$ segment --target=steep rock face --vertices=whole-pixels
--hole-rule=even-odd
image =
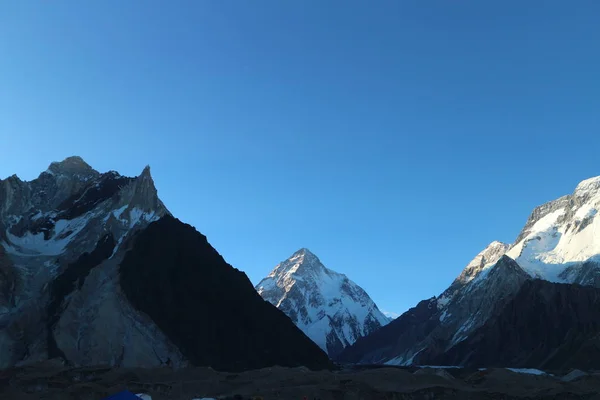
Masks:
[[[256,286],[258,293],[266,300],[281,310],[316,343],[333,358],[347,346],[353,343],[359,338],[365,336],[391,321],[382,313],[365,291],[345,276],[325,267],[316,256],[307,249],[301,249],[286,260],[276,266],[271,273]]]
[[[499,312],[519,290],[529,276],[508,256],[502,256],[497,263],[484,271],[484,275],[478,275],[471,285],[466,285],[455,293],[451,300],[441,308],[435,299],[428,300],[426,304],[436,304],[425,312],[421,304],[419,318],[413,318],[415,311],[409,310],[407,320],[404,314],[391,324],[380,329],[375,338],[366,337],[361,343],[347,349],[340,355],[339,360],[344,362],[383,363],[394,365],[429,364],[436,358],[467,338],[474,331]],[[384,342],[380,338],[390,338]]]
[[[27,259],[36,258],[52,258],[52,262],[59,255],[73,260],[80,254],[92,249],[103,234],[103,230],[110,231],[117,238],[122,238],[124,234],[135,228],[142,227],[168,213],[158,198],[154,184],[146,168],[140,177],[134,178],[124,177],[113,171],[101,174],[93,170],[81,160],[75,157],[67,159],[61,163],[54,163],[36,179],[30,182],[22,181],[14,176],[0,182],[0,187],[4,188],[0,197],[0,223],[3,245],[7,253],[23,262]],[[140,191],[146,195],[139,196]]]
[[[119,364],[113,348],[99,345],[110,340],[117,344],[120,352],[125,331],[135,329],[129,321],[144,318],[132,312],[125,313],[119,303],[119,290],[115,284],[116,268],[125,251],[123,243],[153,221],[169,213],[158,197],[148,169],[136,178],[124,177],[115,172],[101,173],[94,170],[79,157],[70,157],[61,162],[54,163],[34,181],[25,182],[14,176],[0,182],[0,320],[0,367],[26,362],[33,362],[52,356],[61,356],[74,365],[106,363]],[[147,331],[154,331],[130,347],[132,353],[140,346],[139,357],[125,360],[130,365],[161,365],[155,356],[147,357],[149,343],[166,353],[176,353],[155,328],[149,322]],[[107,324],[113,318],[122,322],[123,329],[119,331],[118,324]],[[101,275],[102,283],[93,284]],[[90,284],[96,288],[90,291]]]
[[[600,289],[577,285],[557,284],[535,279],[526,282],[516,296],[504,307],[499,315],[473,333],[470,337],[433,361],[449,365],[463,365],[471,367],[496,367],[513,366],[519,368],[557,369],[561,370],[576,368],[587,370],[600,368]]]
[[[382,364],[388,361],[390,354],[400,354],[405,352],[411,345],[424,339],[438,326],[439,321],[433,318],[438,312],[436,298],[420,301],[417,306],[410,309],[384,327],[364,337],[360,338],[352,345],[348,347],[337,357],[338,361],[349,363]]]
[[[504,255],[510,247],[510,245],[500,242],[494,241],[482,251],[466,266],[458,277],[454,281],[449,288],[440,295],[438,299],[438,307],[441,308],[445,307],[451,299],[455,296],[458,291],[472,280],[482,271],[487,267],[493,265]]]
[[[222,260],[216,260],[206,248],[210,246],[186,230],[177,229],[170,214],[159,198],[148,166],[138,177],[124,177],[116,172],[98,173],[78,157],[72,157],[53,164],[35,180],[26,182],[15,176],[0,181],[0,368],[58,357],[71,365],[108,365],[130,367],[153,367],[167,364],[178,367],[194,362],[226,368],[243,368],[255,365],[265,366],[274,364],[297,365],[305,363],[315,368],[329,366],[327,357],[280,312],[260,299],[250,284],[249,291]],[[159,283],[162,305],[145,313],[145,304],[131,294],[157,284],[136,261],[136,256],[147,261],[143,266],[153,271],[155,277],[170,278]],[[202,279],[195,288],[202,288],[203,282],[219,283],[220,296],[195,295],[190,286],[197,279]],[[229,344],[226,328],[235,331],[247,348],[236,355],[226,349],[239,349],[240,343]],[[226,319],[229,325],[220,325],[220,303],[228,304],[226,315],[234,315],[237,320]],[[247,322],[249,309],[266,327],[264,332]],[[282,339],[277,340],[270,331],[290,339],[288,345],[302,353],[281,350]],[[192,343],[203,338],[202,332],[219,332],[209,336],[216,341],[201,345]],[[244,305],[230,312],[233,303],[226,300],[228,296]],[[210,309],[200,323],[195,312]],[[149,253],[151,258],[164,262],[165,271],[160,270],[161,266],[148,260]],[[173,326],[165,325],[165,314],[177,316],[168,320]],[[147,248],[144,242],[165,240]],[[126,293],[138,301],[135,308]],[[172,244],[179,240],[190,248]],[[184,307],[183,299],[195,302]],[[173,255],[163,252],[175,248]],[[151,223],[155,228],[145,234]],[[200,330],[193,333],[187,326]]]
[[[450,345],[460,342],[471,332],[495,314],[517,293],[522,285],[529,277],[514,260],[504,254],[497,262],[481,272],[472,280],[470,285],[463,287],[442,310],[439,319],[445,330],[450,332],[455,331],[451,340]]]
[[[6,253],[3,246],[0,243],[0,329],[2,326],[3,315],[7,313],[10,308],[14,306],[15,300],[14,296],[17,288],[16,287],[18,283],[18,273],[14,267],[12,262]]]
[[[245,274],[230,266],[207,241],[205,236],[197,232],[194,228],[171,217],[165,217],[151,225],[135,239],[135,243],[120,267],[121,285],[126,296],[134,306],[149,316],[193,364],[212,366],[217,369],[236,371],[276,365],[289,366],[303,365],[315,369],[330,368],[329,358],[281,312],[260,297]]]
[[[0,217],[23,216],[29,211],[39,210],[43,212],[53,210],[67,198],[83,189],[92,180],[101,176],[79,157],[70,157],[60,162],[54,162],[36,179],[30,182],[21,181],[16,174],[0,182]]]

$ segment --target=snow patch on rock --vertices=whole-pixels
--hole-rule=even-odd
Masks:
[[[547,373],[538,369],[526,368],[505,368],[508,370],[517,373],[535,375],[548,375]]]

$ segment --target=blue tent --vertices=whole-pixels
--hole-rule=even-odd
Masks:
[[[128,391],[124,391],[117,393],[108,397],[102,400],[140,400],[140,397],[139,397],[132,393]]]

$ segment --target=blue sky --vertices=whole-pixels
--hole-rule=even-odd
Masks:
[[[534,206],[571,192],[580,180],[600,174],[600,119],[600,3],[596,1],[462,1],[227,1],[63,1],[4,1],[0,7],[0,178],[14,174],[33,180],[52,161],[78,154],[100,171],[112,169],[134,176],[150,163],[160,196],[175,215],[200,229],[227,260],[256,282],[300,247],[309,247],[328,267],[343,272],[366,289],[382,309],[399,312],[445,289],[466,263],[492,240],[513,241]]]

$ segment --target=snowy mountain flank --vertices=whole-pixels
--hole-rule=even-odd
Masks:
[[[600,176],[582,181],[571,195],[565,196],[536,208],[533,212],[515,243],[506,254],[516,260],[522,268],[532,276],[553,282],[570,283],[600,287],[599,265],[600,257],[600,218],[596,218],[600,203]]]
[[[398,364],[443,365],[533,367],[574,367],[589,368],[588,357],[574,357],[580,352],[591,354],[600,337],[600,320],[594,320],[595,307],[600,303],[600,222],[596,212],[600,207],[600,176],[580,182],[573,193],[535,208],[512,246],[498,242],[492,243],[471,261],[454,281],[440,296],[424,301],[372,335],[360,339],[341,353],[337,359],[345,362]],[[530,338],[533,330],[540,333],[539,338]],[[528,299],[524,303],[517,299]],[[523,321],[530,321],[530,327]],[[585,289],[578,285],[590,286]]]
[[[353,343],[359,338],[365,336],[389,323],[392,320],[384,315],[364,290],[344,275],[326,268],[317,257],[304,247],[275,267],[270,274],[257,285],[256,289],[261,296],[282,311],[310,338],[332,357],[337,356],[344,348]]]
[[[226,263],[199,232],[173,217],[159,198],[148,166],[136,177],[125,177],[114,171],[100,174],[79,157],[70,157],[62,161],[53,163],[33,181],[23,181],[15,175],[0,181],[0,368],[57,358],[71,365],[105,365],[138,367],[200,365],[229,370],[240,370],[277,365],[323,368],[330,365],[326,354],[304,335],[284,314],[262,300],[246,276]]]

